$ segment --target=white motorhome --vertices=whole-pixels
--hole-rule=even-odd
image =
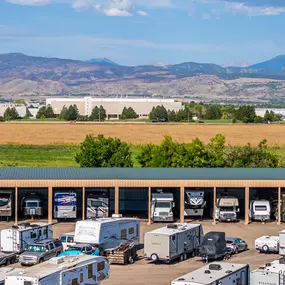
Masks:
[[[220,197],[217,199],[216,210],[216,219],[220,221],[237,221],[237,212],[239,212],[239,207],[238,209],[239,203],[238,198],[234,197],[227,196],[225,197]]]
[[[168,221],[172,222],[174,219],[173,215],[174,201],[173,193],[164,193],[160,192],[162,193],[153,193],[152,196],[151,213],[151,217],[154,222],[161,222]]]
[[[5,285],[46,285],[55,284],[57,285],[78,284],[99,285],[104,280],[108,279],[110,274],[110,267],[108,261],[103,257],[84,255],[80,255],[76,256],[54,257],[47,262],[35,265],[36,266],[22,268],[21,271],[14,272],[12,271],[6,274]]]
[[[253,285],[267,284],[274,285],[283,285],[285,281],[285,274],[284,276],[285,268],[285,262],[284,258],[279,259],[281,260],[276,260],[270,263],[266,263],[264,266],[257,268],[259,269],[253,270],[250,274],[250,284]]]
[[[185,206],[184,215],[187,216],[199,217],[202,218],[203,216],[204,210],[206,206],[206,202],[204,198],[204,191],[185,191]]]
[[[24,223],[17,226],[13,226],[10,228],[1,230],[0,235],[0,250],[3,252],[16,252],[20,253],[24,251],[30,244],[35,242],[39,240],[48,239],[53,237],[52,225],[45,223]]]
[[[249,285],[249,278],[250,270],[248,264],[239,264],[220,262],[214,262],[187,274],[180,277],[172,281],[170,285],[210,285],[217,284],[230,285],[234,284],[241,285]]]
[[[270,202],[267,200],[252,200],[254,201],[250,201],[249,218],[252,220],[259,220],[263,222],[270,220],[271,210]]]
[[[188,255],[194,256],[198,252],[199,246],[203,236],[203,229],[201,224],[181,223],[175,223],[146,233],[144,240],[144,255],[145,259],[151,260],[155,262],[160,261],[167,262],[167,263],[176,258],[180,258],[181,261],[187,259]]]
[[[87,196],[87,218],[104,218],[108,217],[109,213],[109,200],[106,193],[102,193],[95,195],[93,195],[92,193]]]
[[[2,217],[6,217],[7,221],[9,221],[9,220],[12,215],[12,203],[13,191],[11,190],[2,190],[0,193],[0,216],[2,220]]]
[[[104,218],[93,220],[78,221],[76,224],[75,231],[74,242],[95,245],[99,245],[103,249],[107,249],[114,248],[121,244],[133,242],[137,244],[139,243],[140,235],[140,220],[136,218],[124,218],[120,216],[113,215],[113,217],[109,218]]]
[[[256,250],[257,250],[264,253],[278,253],[279,251],[279,236],[263,236],[261,237],[256,239],[255,242],[255,246]]]
[[[55,192],[54,197],[54,217],[58,219],[76,218],[77,216],[77,193],[72,191],[70,192]]]

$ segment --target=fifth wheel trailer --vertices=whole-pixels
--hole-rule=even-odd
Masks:
[[[249,285],[249,278],[250,270],[248,264],[239,264],[220,262],[214,262],[196,270],[182,276],[172,281],[170,285],[234,285],[232,284],[241,285]]]
[[[203,229],[201,224],[179,223],[175,223],[152,231],[145,234],[144,243],[144,253],[145,259],[151,260],[155,262],[160,261],[167,262],[167,263],[176,258],[180,258],[181,261],[187,258],[189,254],[193,256],[198,252],[199,246],[203,236]]]
[[[202,218],[203,216],[204,210],[206,206],[206,202],[204,198],[204,191],[196,191],[198,190],[192,191],[185,191],[185,204],[184,215],[187,216],[198,217]]]

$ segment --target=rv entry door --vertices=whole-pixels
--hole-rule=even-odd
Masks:
[[[176,255],[178,250],[178,238],[176,234],[173,235],[169,238],[171,239],[170,242],[170,257],[172,257]]]

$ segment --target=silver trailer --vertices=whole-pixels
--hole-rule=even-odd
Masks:
[[[13,191],[11,190],[4,190],[0,192],[0,217],[6,217],[7,219],[8,222],[9,220],[9,219],[12,215],[12,199]]]
[[[181,261],[187,258],[189,255],[194,256],[198,252],[199,246],[203,236],[203,229],[201,224],[179,223],[174,223],[164,227],[160,228],[152,231],[145,234],[144,243],[144,255],[145,259],[155,261],[153,262],[162,261],[167,263],[174,259],[179,258]]]
[[[22,199],[21,203],[21,207],[22,213],[24,217],[41,217],[43,214],[43,209],[42,200],[40,196],[39,197],[36,193],[32,193]]]

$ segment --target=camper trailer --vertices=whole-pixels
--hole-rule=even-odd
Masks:
[[[283,230],[279,232],[279,253],[281,256],[285,256],[285,230]]]
[[[110,218],[104,218],[93,220],[77,221],[75,229],[74,243],[82,243],[94,245],[99,245],[103,250],[107,249],[114,248],[121,244],[129,243],[134,242],[137,244],[139,243],[140,233],[140,220],[136,218],[124,218],[120,216],[114,215]]]
[[[206,202],[204,199],[204,191],[185,191],[185,206],[184,215],[187,216],[198,217],[202,218],[203,216],[204,210],[206,206]]]
[[[278,253],[279,249],[279,236],[264,236],[257,238],[255,241],[255,247],[259,252],[268,253]]]
[[[264,266],[257,268],[259,269],[253,270],[250,274],[250,284],[253,285],[267,284],[274,285],[283,285],[285,281],[285,274],[284,276],[285,268],[285,259],[281,258],[280,260],[276,260],[272,262],[268,263],[267,262]]]
[[[0,192],[0,214],[1,220],[3,216],[4,217],[9,221],[9,220],[12,215],[12,190],[4,190]]]
[[[0,285],[4,285],[5,283],[5,281],[6,275],[10,273],[17,274],[23,270],[19,268],[7,267],[1,267],[0,270]]]
[[[53,237],[52,225],[44,223],[24,223],[17,226],[13,226],[10,228],[1,230],[0,235],[0,250],[3,252],[15,252],[20,253],[24,251],[27,247],[29,245],[39,240],[48,239]]]
[[[21,271],[17,270],[16,272],[11,271],[6,274],[5,285],[47,285],[54,284],[58,285],[77,284],[99,285],[104,280],[108,279],[110,274],[110,267],[108,261],[103,257],[98,257],[87,255],[80,255],[76,256],[55,257],[46,262],[30,267],[23,267]]]
[[[77,197],[76,192],[56,192],[54,195],[54,218],[60,219],[75,218],[76,218],[77,214]]]
[[[214,260],[225,256],[226,254],[226,244],[225,233],[223,232],[208,232],[208,233],[204,235],[203,239],[200,246],[199,251],[200,256],[206,261],[210,260]]]
[[[109,209],[108,204],[109,204],[109,200],[107,196],[107,193],[103,192],[102,193],[94,195],[95,194],[89,194],[87,197],[87,217],[88,219],[93,218],[104,218],[108,217],[109,213]]]
[[[203,235],[203,229],[201,224],[179,223],[175,223],[152,231],[145,234],[144,243],[144,253],[145,259],[151,260],[155,262],[159,261],[168,262],[179,257],[181,261],[187,258],[189,255],[194,256],[198,252],[200,243],[202,239]]]
[[[30,193],[30,194],[22,198],[21,205],[22,212],[24,217],[41,217],[43,214],[43,210],[42,199],[38,194],[34,193]]]
[[[238,209],[239,203],[239,202],[237,198],[235,197],[231,197],[228,196],[224,197],[220,197],[217,199],[216,210],[216,219],[222,222],[224,221],[231,222],[237,221],[237,212],[239,212],[239,207]]]
[[[172,222],[174,218],[173,215],[174,202],[174,198],[172,193],[164,193],[160,192],[162,193],[153,193],[152,196],[151,213],[151,217],[154,222],[161,222],[168,221]]]
[[[249,218],[252,220],[259,220],[263,222],[270,220],[271,210],[270,202],[267,200],[252,200],[254,201],[250,201]]]
[[[191,272],[176,279],[171,282],[171,285],[210,285],[217,284],[230,285],[234,284],[243,285],[249,285],[249,278],[250,270],[248,264],[239,264],[220,262],[213,262],[203,267]]]

